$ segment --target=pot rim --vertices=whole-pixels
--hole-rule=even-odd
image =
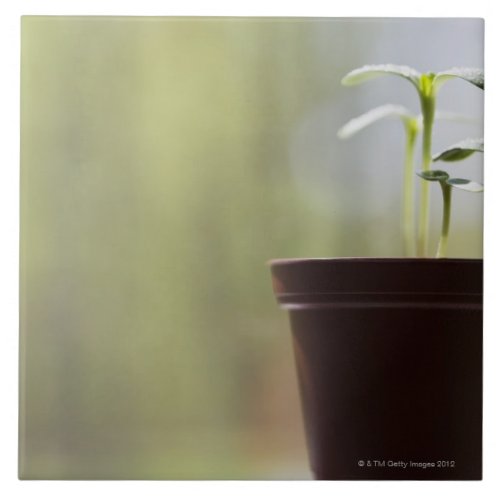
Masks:
[[[268,266],[295,264],[311,262],[393,262],[397,263],[404,262],[438,262],[436,263],[449,262],[459,263],[462,262],[483,262],[483,258],[465,258],[455,257],[447,258],[425,257],[343,257],[313,257],[279,258],[272,258],[267,261]]]
[[[483,259],[455,258],[357,258],[316,258],[272,259],[269,263],[272,276],[274,293],[279,303],[286,308],[313,305],[324,307],[352,304],[406,304],[463,306],[467,304],[478,306],[482,304],[483,286]]]

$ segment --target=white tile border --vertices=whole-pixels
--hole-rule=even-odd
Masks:
[[[399,499],[452,497],[460,499],[500,497],[500,433],[499,370],[500,364],[498,304],[499,256],[498,220],[500,195],[495,192],[499,185],[500,165],[499,154],[487,145],[496,143],[499,128],[494,116],[498,109],[499,69],[494,47],[499,47],[500,24],[495,13],[495,2],[479,0],[471,1],[432,1],[404,2],[396,0],[322,2],[314,0],[281,2],[268,0],[254,0],[247,5],[237,2],[211,0],[168,2],[142,0],[128,1],[68,0],[50,1],[34,0],[2,3],[0,9],[1,56],[0,61],[0,114],[2,159],[0,163],[0,228],[2,236],[0,243],[0,302],[1,306],[0,391],[0,491],[4,498],[81,498],[107,498],[111,495],[126,499],[146,495],[150,498],[185,496],[250,499],[265,495],[283,494],[298,498],[313,494],[317,498],[375,498]],[[18,300],[19,110],[19,19],[21,14],[95,15],[251,15],[348,17],[353,16],[413,16],[486,17],[486,69],[488,80],[486,95],[486,124],[485,263],[485,439],[484,445],[485,479],[481,482],[363,482],[292,482],[255,482],[251,483],[229,482],[18,482],[17,477],[17,371]]]

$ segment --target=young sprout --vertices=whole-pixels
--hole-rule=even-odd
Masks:
[[[420,102],[423,128],[422,153],[422,172],[429,172],[432,159],[432,131],[435,118],[435,110],[436,96],[438,91],[446,81],[455,78],[460,78],[484,90],[484,75],[482,70],[473,68],[454,68],[437,73],[421,73],[414,69],[407,66],[401,66],[389,64],[369,65],[353,70],[342,79],[342,84],[349,86],[356,85],[381,76],[392,75],[402,77],[411,83],[417,91]],[[420,197],[419,224],[417,242],[419,256],[425,256],[427,252],[429,217],[429,183],[423,182],[421,186]]]
[[[458,178],[451,178],[447,172],[442,170],[429,170],[416,173],[426,181],[438,181],[441,187],[443,199],[443,211],[441,233],[436,257],[441,258],[446,256],[451,214],[452,187],[472,192],[482,192],[483,188],[482,184],[466,179]],[[441,161],[452,162],[461,160],[467,158],[476,152],[484,152],[483,139],[467,139],[448,148],[444,151],[433,157],[433,161]]]
[[[450,162],[459,161],[469,157],[476,152],[484,152],[484,142],[483,138],[477,139],[472,139],[468,138],[453,145],[433,157],[433,161],[443,161]]]
[[[406,138],[405,145],[403,191],[403,230],[405,250],[406,255],[412,255],[414,251],[414,217],[413,208],[414,204],[413,197],[413,175],[414,167],[413,163],[415,142],[420,128],[419,121],[419,117],[414,115],[402,106],[390,104],[386,104],[373,109],[351,120],[340,129],[337,134],[339,138],[346,139],[368,126],[384,118],[399,118],[403,124]]]
[[[405,134],[404,171],[403,180],[403,211],[402,218],[403,236],[406,255],[411,256],[415,254],[414,201],[413,197],[414,189],[414,152],[416,139],[422,128],[422,115],[415,115],[402,106],[391,104],[386,104],[375,108],[357,117],[352,119],[339,129],[337,136],[341,139],[347,139],[374,123],[386,118],[398,118],[404,126]],[[460,114],[442,111],[436,111],[434,118],[448,120],[463,120],[468,119]]]

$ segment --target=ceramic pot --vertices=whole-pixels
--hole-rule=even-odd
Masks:
[[[280,305],[289,311],[310,463],[316,479],[391,479],[424,480],[482,479],[482,291],[483,261],[470,259],[354,259],[299,259],[270,261],[274,292]]]

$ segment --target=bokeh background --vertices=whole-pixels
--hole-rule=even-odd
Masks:
[[[274,303],[266,260],[279,257],[402,256],[400,213],[404,132],[399,121],[384,121],[343,143],[336,138],[337,129],[350,118],[382,103],[400,103],[417,112],[420,103],[412,86],[397,78],[383,78],[355,88],[341,88],[340,78],[350,70],[367,63],[403,63],[427,72],[458,66],[483,67],[483,21],[476,19],[357,19],[26,17],[22,18],[21,201],[20,476],[24,478],[237,479],[309,479],[295,371],[286,316]],[[468,115],[471,119],[436,124],[434,151],[468,136],[482,136],[483,94],[477,88],[458,80],[447,83],[439,95],[438,108]],[[450,256],[478,257],[482,256],[482,196],[457,191],[454,195]],[[482,180],[482,158],[478,155],[452,168],[457,175]],[[433,185],[432,249],[437,243],[440,213],[440,190]]]

